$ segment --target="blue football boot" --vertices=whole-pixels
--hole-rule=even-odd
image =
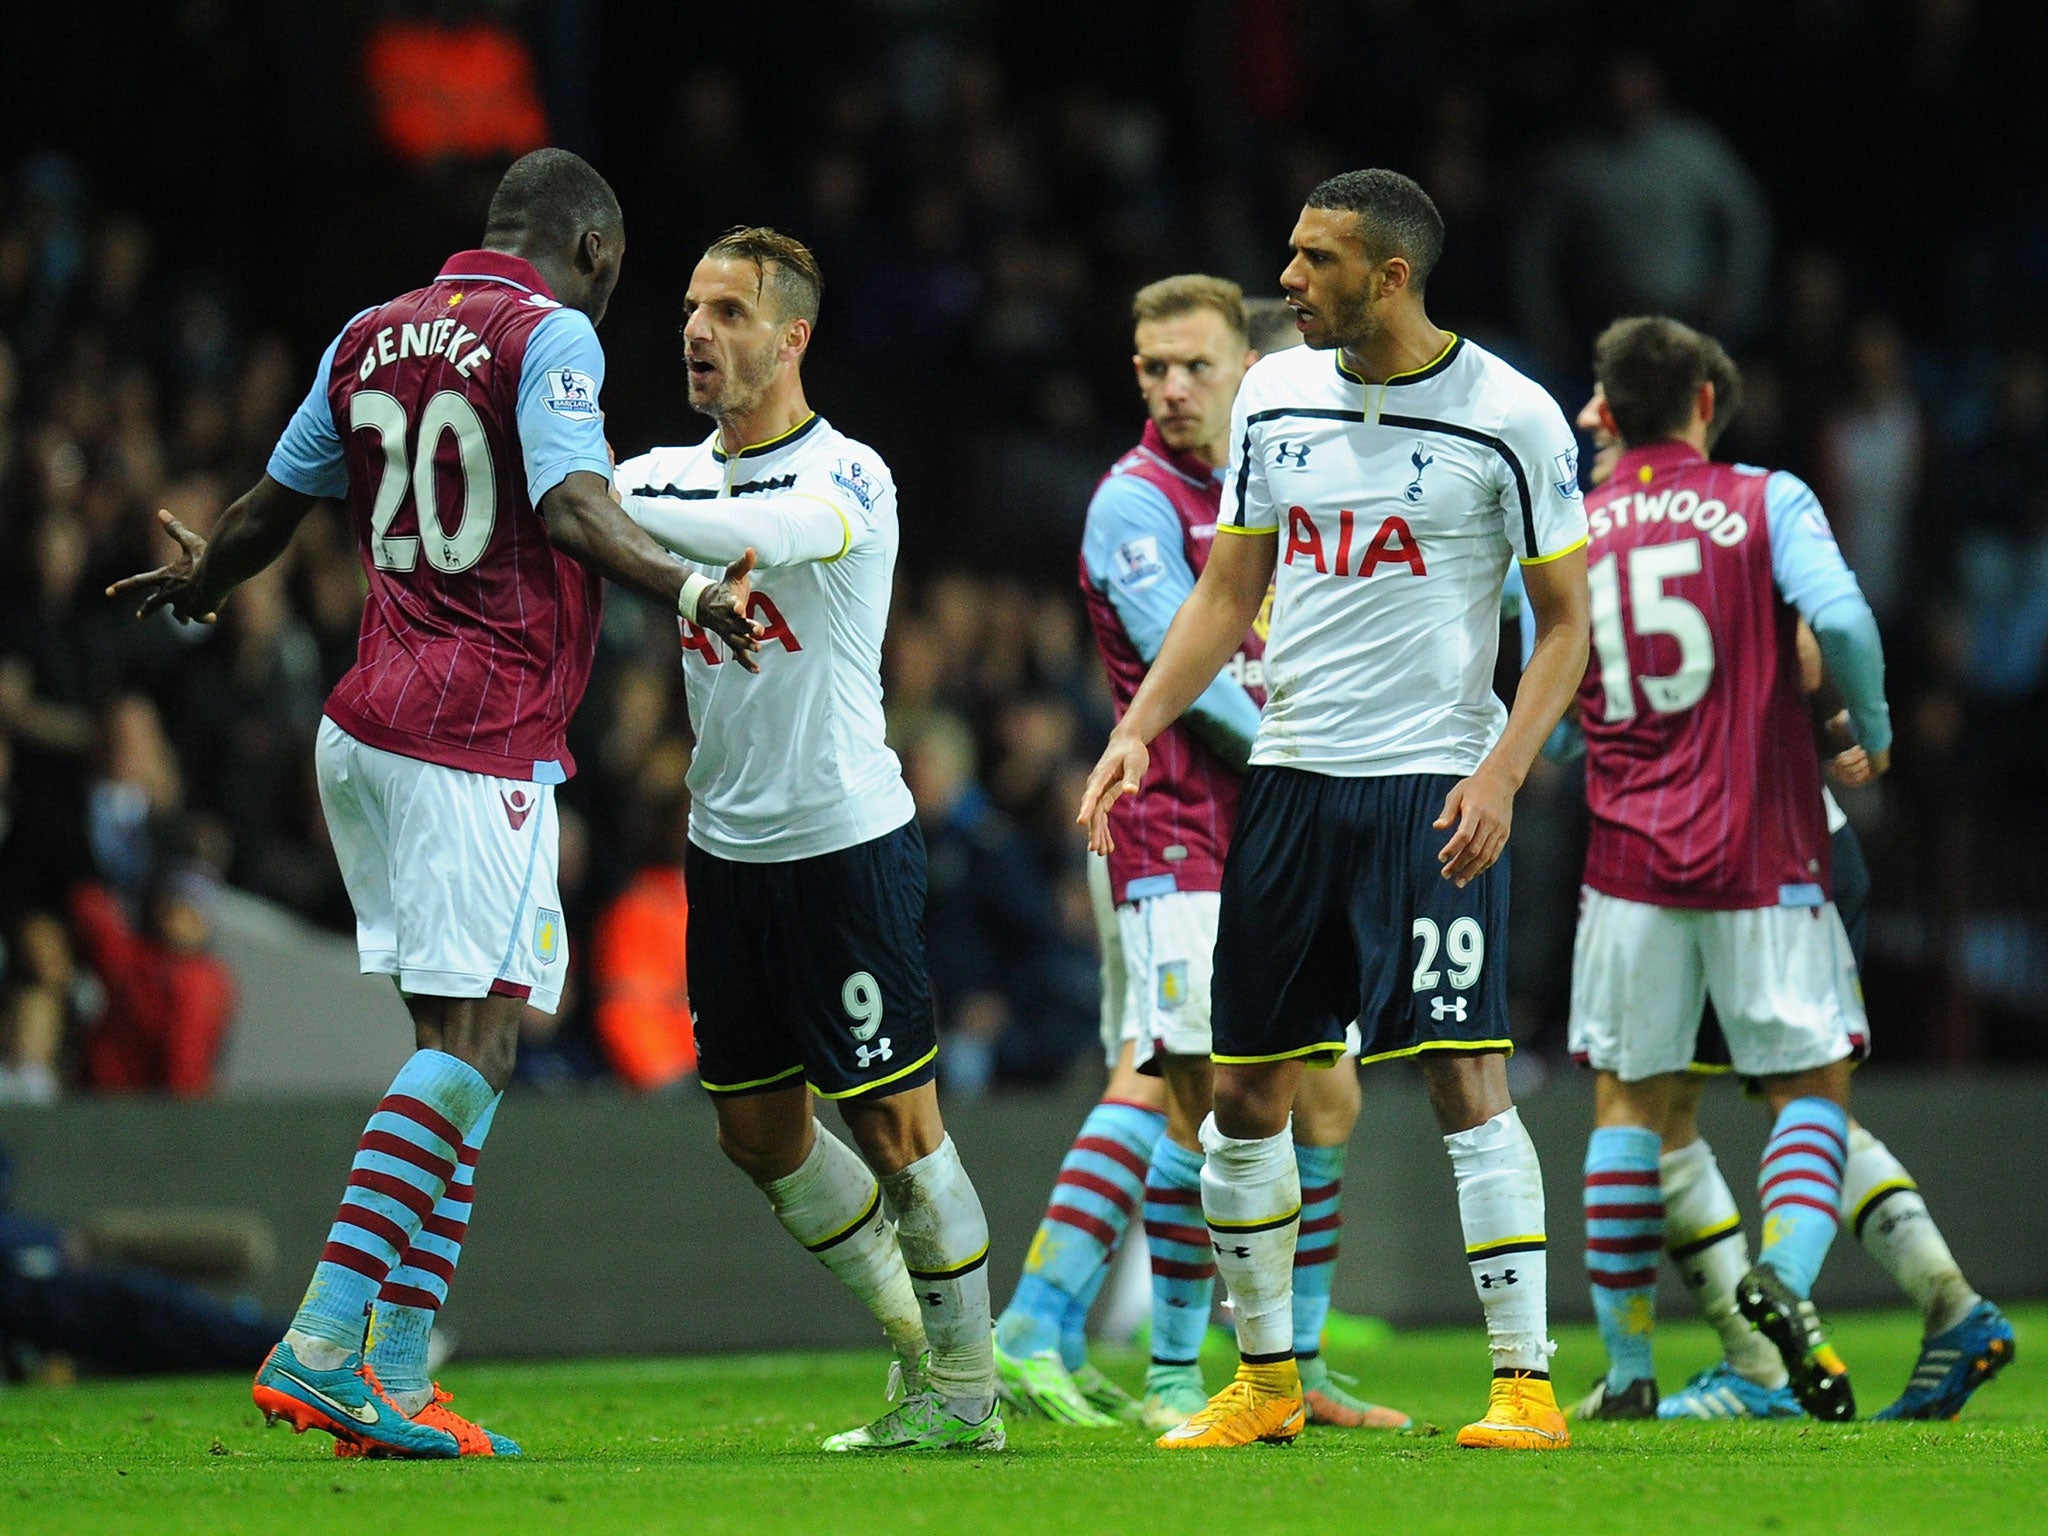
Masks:
[[[2004,1314],[1992,1302],[1981,1300],[1958,1324],[1924,1340],[1914,1371],[1902,1396],[1874,1417],[1887,1420],[1943,1420],[1956,1418],[1973,1393],[2012,1361],[2016,1352],[2015,1332]]]
[[[415,1458],[455,1458],[462,1452],[455,1435],[408,1417],[388,1398],[358,1354],[351,1353],[339,1368],[317,1371],[300,1362],[288,1342],[280,1341],[266,1358],[252,1385],[252,1398],[268,1422],[288,1421],[296,1434],[317,1428],[377,1454]]]
[[[1739,1374],[1725,1360],[1694,1375],[1681,1390],[1659,1401],[1655,1410],[1659,1419],[1700,1419],[1704,1420],[1798,1418],[1803,1413],[1788,1384],[1769,1389]]]

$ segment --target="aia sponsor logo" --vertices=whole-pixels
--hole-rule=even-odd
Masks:
[[[1355,513],[1349,509],[1339,510],[1333,559],[1323,532],[1312,515],[1302,506],[1293,506],[1288,512],[1288,540],[1283,563],[1291,566],[1298,562],[1310,564],[1317,573],[1344,576],[1370,577],[1383,566],[1400,566],[1416,577],[1428,574],[1418,541],[1405,518],[1390,515],[1360,548]]]
[[[788,653],[800,652],[803,647],[771,598],[758,590],[752,593],[747,612],[748,617],[761,624],[764,632],[761,637],[762,650],[771,642],[780,644]],[[681,648],[700,656],[707,665],[718,666],[725,659],[709,634],[692,620],[680,620]]]
[[[516,832],[521,830],[538,801],[538,797],[530,792],[517,788],[501,793],[501,799],[511,827]]]

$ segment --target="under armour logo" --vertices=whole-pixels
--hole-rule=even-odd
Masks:
[[[871,1046],[864,1044],[857,1046],[856,1055],[860,1068],[865,1069],[878,1062],[886,1062],[891,1059],[892,1053],[890,1038],[884,1037]]]
[[[1275,444],[1274,465],[1300,468],[1305,467],[1311,446],[1308,442],[1291,442],[1283,441]]]
[[[1466,1021],[1468,1004],[1464,997],[1452,998],[1435,997],[1431,999],[1431,1011],[1433,1019],[1440,1022],[1448,1017],[1453,1018],[1461,1024]]]
[[[1496,1285],[1509,1286],[1518,1283],[1518,1271],[1510,1267],[1498,1276],[1483,1272],[1478,1279],[1481,1289],[1493,1289]]]
[[[923,1293],[921,1298],[928,1306],[936,1308],[942,1305],[944,1300],[942,1293],[934,1291]]]
[[[512,829],[516,832],[522,828],[537,801],[536,797],[528,795],[524,790],[515,790],[500,793]]]
[[[1406,487],[1405,496],[1410,503],[1420,502],[1423,493],[1422,478],[1423,471],[1435,462],[1433,455],[1425,455],[1423,445],[1418,444],[1411,456],[1411,462],[1415,470],[1415,479]]]
[[[1241,1260],[1249,1259],[1250,1251],[1248,1247],[1228,1247],[1212,1242],[1212,1247],[1217,1254],[1233,1256]]]

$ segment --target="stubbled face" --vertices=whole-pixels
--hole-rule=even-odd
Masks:
[[[789,339],[790,322],[781,316],[777,300],[754,261],[708,256],[695,268],[685,297],[683,335],[686,356],[688,401],[692,408],[715,419],[745,414],[762,400],[771,385]]]
[[[1191,452],[1226,440],[1234,397],[1249,364],[1250,353],[1218,312],[1205,307],[1166,318],[1142,321],[1136,326],[1134,363],[1139,388],[1149,414],[1164,441],[1176,451]]]
[[[1357,348],[1368,342],[1378,329],[1371,283],[1374,266],[1358,236],[1359,216],[1351,211],[1304,208],[1290,237],[1291,258],[1279,280],[1306,345],[1314,349]]]
[[[1604,399],[1604,392],[1598,384],[1574,419],[1574,426],[1590,435],[1596,451],[1588,471],[1590,484],[1597,487],[1611,477],[1615,465],[1623,450],[1619,438],[1607,429],[1599,409]]]

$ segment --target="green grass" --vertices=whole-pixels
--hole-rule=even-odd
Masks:
[[[2025,1357],[1952,1424],[1579,1425],[1572,1451],[1547,1456],[1457,1452],[1449,1434],[1482,1408],[1487,1363],[1474,1328],[1413,1333],[1332,1364],[1361,1374],[1365,1389],[1447,1432],[1411,1437],[1311,1429],[1295,1447],[1200,1453],[1159,1453],[1138,1430],[1086,1432],[1012,1420],[1009,1454],[852,1460],[816,1452],[818,1437],[879,1412],[883,1357],[863,1354],[454,1367],[459,1407],[526,1443],[521,1462],[337,1463],[326,1437],[264,1430],[240,1380],[211,1378],[0,1390],[0,1532],[178,1533],[553,1532],[841,1532],[1248,1533],[1294,1529],[1350,1533],[1661,1536],[1661,1532],[1940,1533],[1949,1536],[2048,1531],[2048,1380]],[[1913,1319],[1889,1313],[1844,1317],[1836,1331],[1867,1412],[1883,1405],[1905,1380],[1917,1342]],[[1667,1388],[1715,1356],[1712,1337],[1699,1325],[1664,1326],[1659,1361]],[[1597,1344],[1587,1328],[1561,1329],[1558,1381],[1576,1389],[1596,1371]],[[2023,1341],[2048,1334],[2048,1306],[2015,1311]],[[1134,1385],[1141,1360],[1113,1354],[1102,1362]]]

